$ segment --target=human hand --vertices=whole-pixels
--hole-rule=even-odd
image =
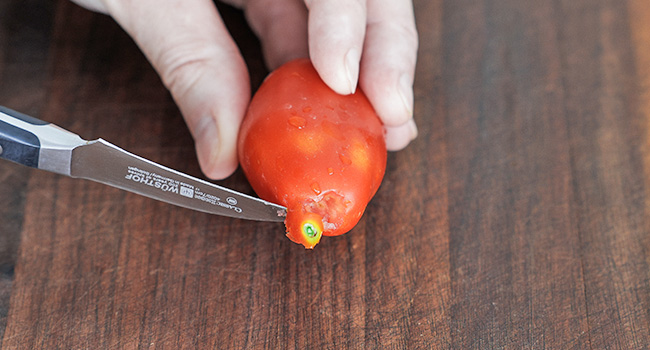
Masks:
[[[413,102],[413,80],[418,42],[411,0],[223,0],[243,9],[251,27],[260,38],[268,68],[273,69],[294,58],[310,57],[321,78],[335,91],[342,94],[353,93],[358,83],[385,124],[387,149],[392,150],[402,149],[417,136],[417,128],[412,118]],[[238,167],[236,145],[239,127],[250,99],[248,71],[236,45],[229,34],[211,0],[137,0],[71,0],[87,8],[111,15],[133,38],[157,71],[174,98],[195,140],[198,158],[203,172],[210,178],[218,179],[227,177]]]

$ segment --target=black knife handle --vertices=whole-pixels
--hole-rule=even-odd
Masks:
[[[0,120],[0,158],[8,160],[31,167],[38,168],[41,143],[38,137],[33,133],[21,127],[15,120],[21,121],[33,125],[47,125],[47,123],[35,118],[27,116],[4,107],[0,106],[0,114],[8,118],[3,118],[6,120]]]

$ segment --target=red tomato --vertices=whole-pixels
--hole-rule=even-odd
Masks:
[[[308,59],[299,59],[285,64],[270,74],[253,97],[240,131],[238,148],[240,163],[251,185],[261,198],[288,207],[286,221],[287,235],[292,241],[302,244],[307,248],[313,248],[319,241],[322,235],[333,236],[348,232],[357,224],[370,200],[376,192],[384,176],[387,155],[382,124],[365,95],[359,90],[353,95],[340,95],[331,90],[320,78]]]

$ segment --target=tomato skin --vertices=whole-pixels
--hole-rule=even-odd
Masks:
[[[298,59],[285,64],[271,73],[259,88],[252,100],[240,130],[238,148],[240,164],[253,188],[261,198],[286,206],[288,210],[285,222],[288,237],[295,242],[313,248],[322,235],[333,236],[348,232],[357,224],[370,200],[376,192],[384,176],[387,153],[384,138],[384,127],[361,89],[351,95],[340,95],[331,90],[320,78],[308,59]],[[316,237],[307,236],[306,232],[312,233],[317,226],[322,230]],[[320,218],[322,225],[305,225],[306,221],[314,223],[315,218]]]

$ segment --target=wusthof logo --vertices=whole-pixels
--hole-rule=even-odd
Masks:
[[[134,167],[129,167],[125,179],[141,184],[159,189],[164,192],[179,193],[179,185],[177,181],[161,176],[157,174],[148,172]]]

